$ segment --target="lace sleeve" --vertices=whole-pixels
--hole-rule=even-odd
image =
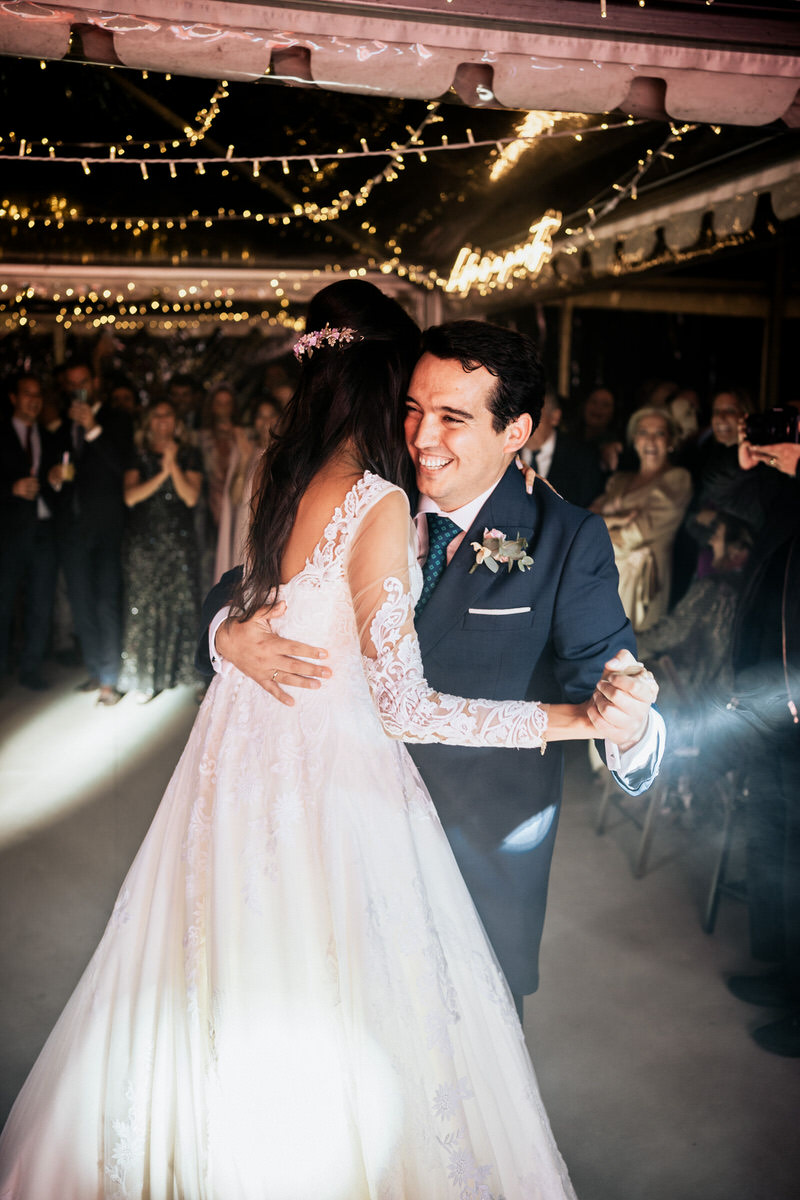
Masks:
[[[407,500],[400,491],[392,491],[379,500],[364,517],[351,544],[348,566],[348,578],[355,611],[366,675],[383,727],[389,735],[407,742],[442,742],[455,745],[530,748],[541,746],[547,723],[547,711],[535,702],[470,699],[437,693],[425,681],[419,645],[413,623],[414,605],[409,576],[409,539],[411,530]]]

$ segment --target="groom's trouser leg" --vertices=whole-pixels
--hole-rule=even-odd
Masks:
[[[538,957],[546,907],[550,868],[557,829],[559,806],[555,804],[552,809],[531,819],[530,838],[526,836],[525,826],[511,833],[502,844],[485,847],[476,844],[462,826],[446,828],[453,852],[513,996],[521,997],[536,991],[539,982]]]

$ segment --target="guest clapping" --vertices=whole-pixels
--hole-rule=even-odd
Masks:
[[[619,592],[626,612],[637,632],[651,627],[667,611],[670,589],[672,548],[675,534],[691,497],[691,479],[687,470],[671,466],[669,455],[674,443],[675,429],[669,413],[662,409],[644,408],[633,414],[629,422],[627,436],[639,459],[639,468],[636,472],[620,471],[610,477],[604,493],[590,507],[605,518],[613,546],[619,575]]]
[[[138,691],[143,700],[177,684],[194,682],[194,635],[199,615],[199,590],[197,550],[191,511],[200,496],[202,481],[199,451],[181,442],[174,407],[162,400],[148,413],[131,469],[125,473],[125,503],[131,510],[125,549],[125,625],[120,686]]]

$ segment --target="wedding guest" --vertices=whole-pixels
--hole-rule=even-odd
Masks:
[[[633,447],[639,462],[638,471],[616,471],[608,481],[605,492],[592,503],[591,510],[603,516],[610,534],[619,575],[619,591],[623,606],[637,633],[652,626],[666,613],[670,595],[671,561],[673,541],[691,496],[691,477],[685,469],[671,466],[669,455],[674,444],[675,428],[668,410],[645,408],[635,412],[628,423],[627,440]]]
[[[57,566],[53,516],[54,494],[49,482],[50,471],[56,460],[57,450],[52,437],[39,423],[43,400],[39,377],[24,372],[12,382],[10,392],[11,416],[0,420],[0,677],[8,672],[10,640],[19,594],[23,593],[23,624],[19,666],[20,684],[33,690],[44,690],[47,686],[42,674],[42,664],[49,636]]]
[[[141,406],[139,396],[132,382],[124,378],[118,378],[109,388],[109,403],[112,408],[126,413],[135,425],[139,423],[141,412]]]
[[[660,707],[673,707],[678,715],[686,697],[693,701],[690,715],[696,715],[704,700],[715,694],[729,693],[732,684],[731,633],[744,571],[753,543],[752,533],[748,526],[730,514],[722,513],[717,516],[709,541],[713,557],[710,569],[702,578],[696,579],[674,609],[637,638],[639,656],[647,662],[659,682]],[[675,695],[676,680],[682,694]]]
[[[191,511],[199,499],[202,483],[199,451],[184,442],[173,405],[163,400],[148,411],[131,466],[124,476],[124,500],[130,511],[124,554],[125,615],[120,686],[124,691],[135,690],[144,701],[180,683],[195,683],[193,633],[199,616],[199,585],[196,546]]]
[[[617,470],[623,447],[616,420],[616,402],[613,393],[606,387],[600,386],[593,389],[586,398],[581,406],[579,423],[576,433],[578,440],[595,447],[604,471],[611,472]]]
[[[596,449],[561,431],[562,408],[561,401],[553,391],[548,389],[545,394],[540,422],[520,454],[524,464],[533,466],[538,476],[550,483],[563,498],[581,507],[586,507],[603,491],[604,477]]]
[[[88,363],[74,360],[65,366],[63,377],[69,404],[66,421],[59,431],[59,450],[68,457],[69,472],[55,467],[57,485],[64,488],[57,512],[57,527],[70,603],[83,658],[90,676],[78,689],[87,692],[98,691],[98,705],[113,705],[121,698],[117,686],[121,646],[121,544],[124,526],[123,475],[132,449],[132,429],[128,415],[98,401],[93,373]]]
[[[194,437],[201,454],[205,489],[204,498],[206,507],[202,543],[201,573],[204,584],[213,578],[225,486],[229,470],[238,458],[239,451],[237,439],[236,402],[233,390],[229,384],[218,384],[208,395],[203,414],[202,426]]]
[[[713,398],[711,410],[711,435],[699,447],[690,464],[696,495],[693,511],[707,526],[712,522],[714,513],[725,506],[732,485],[741,479],[744,473],[738,462],[738,422],[753,410],[749,395],[740,388],[718,392]]]
[[[236,427],[237,452],[231,458],[222,499],[215,566],[215,580],[219,580],[223,574],[242,561],[250,522],[250,506],[254,475],[262,454],[269,446],[282,415],[282,407],[273,397],[267,397],[256,403],[252,430]]]
[[[188,434],[199,429],[202,405],[202,392],[195,378],[190,373],[178,372],[171,376],[167,390],[167,397],[174,406],[177,418],[182,424]]]
[[[745,812],[747,835],[747,899],[752,957],[768,966],[764,973],[733,975],[727,984],[738,1000],[773,1011],[770,1020],[754,1029],[751,1036],[762,1049],[782,1056],[800,1057],[800,728],[797,723],[800,706],[800,444],[752,446],[741,433],[740,463],[758,489],[765,518],[754,548],[733,631],[735,692],[731,705],[737,758],[749,775]]]
[[[694,495],[675,540],[671,600],[673,605],[682,597],[695,574],[707,571],[712,560],[708,541],[719,511],[733,511],[756,528],[759,516],[740,491],[745,475],[738,462],[738,421],[753,409],[750,400],[744,391],[736,389],[718,392],[712,399],[710,433],[680,459],[692,474]]]
[[[209,508],[215,528],[219,525],[224,487],[231,459],[238,455],[237,444],[236,403],[233,389],[227,384],[219,384],[209,393],[203,416],[202,426],[197,435],[197,444],[202,456],[208,491]]]

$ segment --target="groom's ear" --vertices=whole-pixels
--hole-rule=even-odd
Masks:
[[[503,448],[504,453],[515,454],[519,452],[529,439],[533,431],[533,424],[532,417],[527,413],[522,413],[505,427],[505,440]]]

